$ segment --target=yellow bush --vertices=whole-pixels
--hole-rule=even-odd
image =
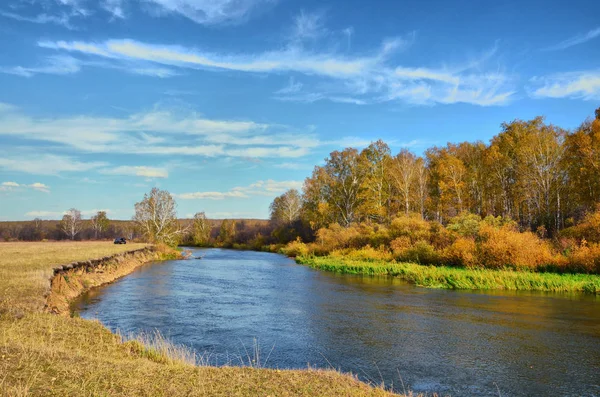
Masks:
[[[501,268],[508,267],[520,269],[534,269],[538,267],[551,265],[556,263],[549,244],[530,232],[521,232],[515,231],[513,227],[506,225],[499,228],[487,225],[481,225],[480,230],[480,240],[477,252],[477,257],[478,263],[487,268]]]
[[[477,256],[477,248],[474,239],[461,237],[457,239],[448,247],[443,252],[443,262],[450,265],[459,266],[464,266],[470,268],[478,267]]]
[[[584,240],[582,244],[574,249],[567,259],[568,259],[568,270],[577,272],[594,273],[600,274],[600,244],[589,244]]]
[[[281,252],[286,255],[291,257],[302,256],[307,256],[310,252],[308,246],[300,240],[299,236],[296,240],[289,243],[281,249]]]
[[[393,255],[387,250],[383,247],[376,249],[370,246],[369,244],[364,247],[359,249],[354,249],[338,250],[334,251],[329,255],[336,257],[341,257],[354,260],[369,261],[389,261],[393,260]]]
[[[427,241],[430,239],[430,224],[418,214],[410,213],[412,214],[400,216],[392,220],[389,230],[390,239],[394,239],[400,237],[409,237],[412,243],[420,240]]]

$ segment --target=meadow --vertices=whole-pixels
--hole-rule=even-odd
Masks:
[[[203,360],[184,347],[174,345],[159,335],[141,335],[132,339],[112,333],[98,322],[44,312],[45,296],[49,290],[49,280],[53,267],[59,264],[102,257],[146,246],[142,244],[114,245],[110,242],[71,242],[67,243],[0,243],[0,396],[75,396],[88,395],[119,396],[252,396],[259,395],[296,396],[333,395],[356,396],[389,396],[394,395],[381,387],[374,387],[358,381],[354,376],[331,370],[281,370],[260,368],[260,360],[250,361],[246,367],[213,367],[204,365]],[[75,274],[70,281],[65,276],[66,282],[75,282]]]

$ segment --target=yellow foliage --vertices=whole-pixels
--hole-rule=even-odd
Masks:
[[[578,272],[593,273],[600,274],[600,244],[597,243],[588,245],[585,239],[580,246],[574,249],[572,253],[568,258],[568,262],[569,270]]]
[[[528,268],[533,270],[538,267],[557,263],[552,253],[549,243],[540,239],[534,234],[530,232],[519,232],[508,226],[497,228],[487,225],[482,225],[480,229],[480,237],[481,241],[478,248],[478,261],[481,266],[488,268],[499,268],[510,267],[520,269]]]
[[[448,247],[443,252],[443,261],[447,264],[457,266],[463,266],[470,268],[478,267],[477,256],[477,247],[474,239],[461,237],[457,239]]]

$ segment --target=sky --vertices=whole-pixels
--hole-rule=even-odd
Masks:
[[[488,140],[500,132],[500,123],[544,115],[548,122],[573,130],[600,106],[600,3],[596,0],[508,0],[499,2],[467,0],[317,0],[1,0],[0,5],[0,220],[59,219],[67,208],[79,208],[85,219],[102,209],[113,219],[131,219],[134,206],[153,187],[168,190],[178,201],[178,217],[189,217],[202,210],[211,218],[267,218],[273,198],[291,188],[301,188],[304,180],[332,151],[351,146],[361,148],[381,138],[396,152],[405,147],[420,155],[427,147],[462,141]]]

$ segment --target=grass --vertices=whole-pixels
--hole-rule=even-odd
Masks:
[[[40,311],[45,302],[44,294],[49,290],[49,278],[53,274],[53,266],[94,258],[98,258],[126,251],[142,248],[147,244],[136,244],[116,245],[111,242],[19,242],[13,243],[1,242],[0,247],[0,312],[9,308],[14,311]]]
[[[541,291],[554,292],[579,292],[595,294],[600,294],[600,275],[574,274],[538,273],[521,271],[505,270],[476,269],[456,268],[444,266],[428,266],[411,263],[401,263],[382,261],[368,261],[328,256],[330,257],[296,257],[297,262],[317,269],[341,273],[373,275],[387,275],[400,278],[419,286],[434,288],[457,289],[488,289]]]
[[[0,248],[0,300],[4,306],[18,305],[23,311],[23,316],[0,315],[0,396],[208,396],[393,396],[382,387],[373,387],[359,381],[354,377],[331,370],[287,370],[265,369],[252,365],[244,367],[214,367],[193,364],[201,361],[187,348],[174,345],[158,333],[127,338],[112,333],[98,322],[41,312],[53,267],[58,264],[101,257],[140,247],[135,245],[117,246],[107,243],[1,243]],[[73,283],[78,274],[68,277]]]

